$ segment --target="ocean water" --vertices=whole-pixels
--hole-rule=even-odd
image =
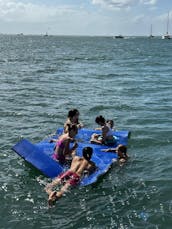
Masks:
[[[0,213],[1,217],[0,224],[0,229],[15,228],[21,229],[26,228],[55,228],[98,229],[102,228],[127,229],[172,229],[172,223],[172,92],[172,40],[168,40],[141,38],[115,39],[111,37],[102,37],[22,36],[0,35],[0,170],[0,190],[1,206]],[[94,120],[97,115],[103,115],[107,118],[114,120],[116,129],[121,130],[131,130],[131,135],[128,144],[129,161],[122,167],[114,165],[106,175],[100,178],[98,182],[90,186],[80,188],[76,188],[69,192],[58,202],[54,208],[49,209],[47,205],[47,195],[44,191],[44,186],[49,180],[11,150],[12,146],[23,137],[35,143],[55,132],[57,128],[62,126],[66,118],[68,110],[76,107],[80,112],[80,118],[87,129],[96,127]]]

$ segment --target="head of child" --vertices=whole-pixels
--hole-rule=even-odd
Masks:
[[[106,122],[104,117],[100,115],[101,116],[97,116],[95,120],[95,122],[99,125],[103,126],[105,123]]]
[[[78,132],[78,129],[76,125],[74,124],[68,124],[68,133],[71,138],[74,138]]]
[[[117,147],[117,153],[119,158],[127,158],[127,147],[121,144]]]
[[[68,118],[73,122],[77,124],[78,124],[79,115],[79,111],[77,109],[73,109],[69,111],[68,114]]]
[[[83,154],[83,158],[87,160],[88,161],[90,161],[91,157],[92,157],[93,149],[90,147],[84,147],[82,152]]]
[[[114,121],[112,120],[107,120],[106,122],[111,129],[114,127]]]

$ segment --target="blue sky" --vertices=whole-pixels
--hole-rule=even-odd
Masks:
[[[0,33],[9,33],[16,34],[14,33],[35,34],[45,34],[47,31],[49,34],[62,35],[109,35],[111,36],[121,34],[126,35],[149,35],[151,25],[152,23],[153,33],[155,35],[163,35],[166,31],[166,26],[168,11],[170,14],[169,33],[172,34],[172,0],[0,0]]]

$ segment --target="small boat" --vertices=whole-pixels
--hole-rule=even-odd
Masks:
[[[123,39],[125,37],[121,35],[118,35],[113,38],[115,38],[119,39],[117,38]]]
[[[45,33],[44,37],[48,37],[48,32],[46,32],[46,35]]]
[[[167,32],[166,34],[162,36],[162,39],[171,39],[172,38]]]
[[[151,28],[149,38],[154,38],[154,36],[152,34],[152,25],[151,23]]]
[[[168,32],[169,24],[169,13],[168,11],[167,24],[167,30],[166,35],[165,33],[162,37],[162,39],[171,39],[172,38],[169,34]]]

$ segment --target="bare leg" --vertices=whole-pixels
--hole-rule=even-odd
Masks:
[[[95,137],[94,139],[94,137],[90,139],[90,143],[91,143],[95,144],[93,143],[97,144],[101,144],[103,143],[99,140],[97,140],[99,139]]]
[[[92,134],[90,141],[92,143],[94,143],[96,139],[97,140],[98,139],[98,135],[94,133],[95,134]]]
[[[55,178],[51,183],[47,184],[46,188],[45,186],[45,191],[46,191],[49,196],[52,192],[53,187],[54,187],[60,183],[61,182],[60,178]]]
[[[69,188],[71,186],[70,183],[66,183],[60,190],[61,191],[55,192],[57,191],[51,191],[51,193],[49,195],[48,202],[49,206],[51,206],[59,199],[63,196],[63,195]]]

